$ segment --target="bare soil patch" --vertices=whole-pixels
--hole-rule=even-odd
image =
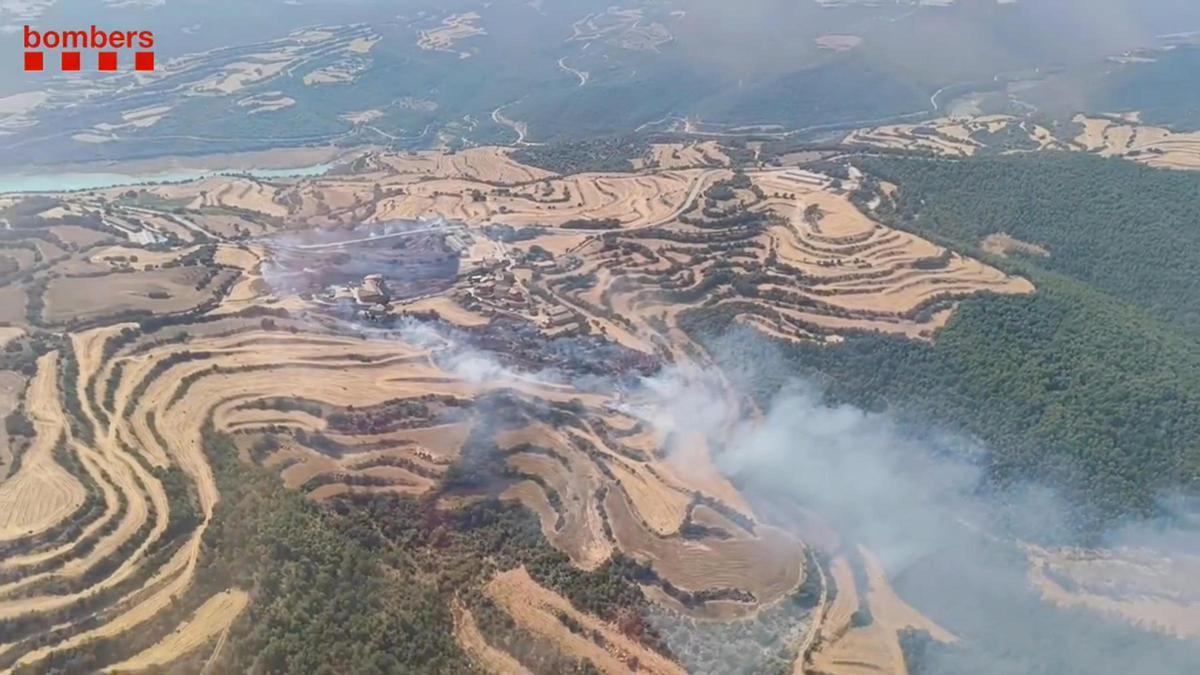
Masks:
[[[982,240],[981,245],[984,251],[1007,258],[1012,252],[1041,257],[1048,257],[1051,253],[1042,246],[1022,241],[1004,233],[990,234]]]

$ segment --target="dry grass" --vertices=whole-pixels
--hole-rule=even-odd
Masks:
[[[176,313],[190,310],[213,296],[213,289],[227,274],[220,272],[207,284],[198,290],[194,287],[206,277],[206,269],[196,266],[112,274],[96,277],[60,277],[51,281],[45,293],[44,321],[54,324],[93,319],[128,311],[149,311],[157,313]]]
[[[635,168],[648,169],[666,170],[720,166],[729,166],[730,158],[714,140],[694,143],[675,143],[651,145],[648,159],[635,160]]]
[[[830,568],[831,576],[837,588],[837,595],[827,610],[820,628],[822,641],[820,647],[812,656],[812,665],[818,672],[857,674],[884,673],[894,675],[907,675],[908,671],[899,641],[899,631],[910,628],[928,632],[932,638],[941,642],[954,642],[955,637],[905,603],[894,592],[879,561],[865,547],[858,547],[857,551],[835,558]],[[871,620],[864,625],[855,626],[851,619],[861,607],[869,612]],[[867,589],[858,588],[852,565],[858,565],[867,582]]]
[[[803,550],[797,541],[780,531],[760,524],[753,536],[739,531],[728,539],[697,542],[671,537],[662,537],[649,530],[631,510],[627,498],[620,490],[611,489],[605,501],[605,507],[616,541],[623,551],[635,558],[649,561],[663,578],[680,588],[694,592],[718,589],[740,589],[753,593],[757,604],[770,603],[796,587],[803,578]]]
[[[111,235],[75,225],[55,225],[47,229],[62,241],[80,248],[87,248],[111,239]]]
[[[518,661],[505,652],[491,646],[480,632],[472,614],[460,601],[455,600],[451,606],[455,628],[455,635],[460,646],[477,665],[487,672],[508,675],[526,675],[531,672]]]
[[[25,379],[17,373],[10,371],[0,371],[0,418],[5,418],[16,409],[19,404],[24,389]],[[10,470],[12,461],[11,444],[13,439],[5,432],[0,434],[0,483],[6,477]]]
[[[12,341],[25,335],[25,331],[23,328],[12,326],[0,326],[0,349],[2,349],[8,345]]]
[[[57,353],[53,352],[39,358],[37,371],[30,383],[26,398],[26,410],[36,429],[36,438],[26,453],[19,471],[0,485],[0,541],[7,540],[42,531],[59,522],[83,502],[84,496],[83,486],[54,460],[53,451],[66,427],[59,401],[57,378]],[[0,603],[0,614],[3,614],[4,603]]]
[[[234,589],[217,594],[205,601],[190,618],[178,626],[172,633],[156,644],[132,658],[113,666],[109,669],[112,673],[147,671],[159,669],[198,649],[224,633],[249,603],[249,595],[243,591]]]
[[[518,441],[512,436],[498,438],[497,443],[532,442],[539,446],[550,448],[567,459],[565,464],[550,456],[528,452],[517,453],[508,458],[509,466],[522,473],[538,476],[556,493],[563,508],[559,511],[553,510],[542,488],[532,483],[517,485],[509,492],[509,496],[520,499],[539,515],[543,522],[543,530],[549,540],[568,555],[575,564],[585,569],[594,569],[610,557],[614,548],[605,534],[597,490],[608,482],[587,456],[577,450],[564,434],[539,424],[528,437],[529,441]]]
[[[453,14],[445,18],[438,27],[421,31],[417,44],[421,49],[428,50],[451,51],[455,44],[470,37],[486,34],[486,30],[476,24],[481,18],[477,12],[468,12],[460,14]]]
[[[22,325],[26,324],[26,308],[28,295],[25,289],[16,285],[0,286],[0,323]]]
[[[1073,141],[1084,149],[1108,157],[1121,157],[1159,168],[1186,170],[1200,170],[1200,132],[1176,133],[1164,128],[1140,124],[1133,120],[1122,121],[1078,115],[1074,121],[1083,126],[1083,130]]]
[[[684,673],[683,669],[673,662],[627,637],[614,626],[577,610],[563,597],[536,583],[523,567],[498,574],[485,588],[486,594],[512,617],[521,628],[552,641],[565,653],[587,660],[605,673],[624,673],[635,669],[639,672],[658,673]],[[585,629],[585,634],[574,633],[559,619],[560,615],[568,616]],[[602,646],[585,635],[593,631],[603,637]]]

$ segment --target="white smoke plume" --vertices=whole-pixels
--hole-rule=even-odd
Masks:
[[[1200,646],[1086,609],[1066,609],[1046,602],[1029,582],[1030,561],[1021,544],[1034,541],[1050,547],[1075,543],[1067,506],[1048,488],[1033,483],[997,491],[983,490],[980,460],[986,450],[979,442],[933,429],[910,430],[886,414],[868,413],[848,405],[827,406],[819,387],[800,380],[786,381],[760,414],[746,413],[725,387],[764,378],[779,379],[782,366],[765,346],[756,359],[744,358],[754,352],[739,344],[740,361],[728,363],[726,375],[676,367],[644,382],[635,411],[661,432],[700,431],[723,441],[714,461],[754,504],[760,518],[778,523],[796,512],[785,503],[817,514],[836,530],[844,545],[864,544],[882,560],[897,591],[913,606],[963,639],[959,643],[925,654],[918,675],[962,673],[1190,673],[1200,661]],[[1187,541],[1178,529],[1157,524],[1131,523],[1108,537],[1113,546],[1137,542],[1164,555],[1177,555]]]

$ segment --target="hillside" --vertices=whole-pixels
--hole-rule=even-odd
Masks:
[[[883,220],[963,251],[983,255],[1003,268],[1032,278],[1039,291],[1029,296],[983,296],[969,299],[931,345],[866,332],[831,348],[795,343],[782,346],[797,370],[821,375],[831,399],[875,409],[888,408],[918,424],[959,430],[980,438],[988,448],[987,473],[998,484],[1030,479],[1065,490],[1078,508],[1075,518],[1080,530],[1094,532],[1130,513],[1155,515],[1165,494],[1195,488],[1200,475],[1200,344],[1194,331],[1200,316],[1200,280],[1194,272],[1200,262],[1200,230],[1194,218],[1200,203],[1200,180],[1194,174],[1150,169],[1133,163],[1074,154],[1053,153],[950,161],[865,157],[855,162],[876,177],[899,186],[881,199],[876,211]],[[693,334],[714,336],[728,328],[728,318],[716,311],[694,313],[686,322]],[[1005,256],[986,252],[985,239],[1002,232],[1023,245]]]
[[[969,519],[1031,486],[1060,492],[1071,506],[1069,525],[1029,558],[1023,531],[999,548],[1031,607],[1025,565],[1085,570],[1051,547],[1095,542],[1112,522],[1158,514],[1161,491],[1190,489],[1200,475],[1200,347],[1187,328],[1195,300],[1170,291],[1190,259],[1184,213],[1138,200],[1188,186],[1194,178],[1078,154],[963,160],[858,158],[865,174],[823,150],[807,166],[755,164],[750,146],[646,137],[522,148],[353,153],[326,175],[283,180],[241,176],[0,199],[0,290],[4,295],[5,444],[0,522],[0,667],[22,673],[168,666],[181,672],[789,672],[810,668],[907,674],[915,630],[935,641],[924,652],[978,655],[979,625],[1004,608],[992,600],[961,616],[923,594],[900,597],[960,554],[927,538],[950,529],[907,519],[913,503],[940,494],[901,471],[928,460],[909,430],[947,432],[938,461],[964,468],[954,489],[985,501],[935,514],[978,538],[985,523]],[[1131,209],[1095,207],[1064,228],[1026,226],[1068,217],[1053,193],[1085,193],[1110,171],[1129,173]],[[1107,635],[1164,636],[1098,617],[1080,639],[1120,664]],[[1007,218],[1008,197],[961,195],[963,185],[995,185],[1042,195],[1017,218]],[[805,382],[824,398],[776,402],[774,393]],[[821,463],[864,448],[884,453],[849,465]],[[745,466],[786,483],[775,493],[746,477]],[[921,563],[897,567],[893,536]],[[1162,255],[1168,264],[1147,267],[1124,250]],[[1145,247],[1120,224],[1139,216]],[[1029,174],[1052,184],[1044,194],[1021,182]],[[1116,266],[1120,276],[1104,280],[1096,260]],[[1161,657],[1168,664],[1192,652],[1184,645]]]
[[[1187,329],[1200,328],[1200,222],[1200,174],[1152,169],[1133,163],[1073,153],[1041,153],[959,161],[926,161],[896,158],[862,158],[857,163],[877,178],[901,185],[896,200],[885,200],[880,212],[904,226],[950,241],[962,250],[979,251],[988,235],[1004,234],[1048,250],[1048,255],[1020,256],[1025,267],[1057,272],[1133,304],[1166,321]]]

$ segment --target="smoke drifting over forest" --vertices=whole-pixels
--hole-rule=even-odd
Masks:
[[[786,369],[769,344],[740,332],[723,344],[731,348],[716,358],[725,373],[669,370],[645,383],[644,418],[666,434],[683,429],[705,432],[719,452],[716,465],[750,498],[764,520],[782,524],[801,509],[817,516],[836,531],[843,547],[865,545],[884,563],[894,587],[906,601],[961,639],[953,645],[930,644],[919,657],[921,673],[1189,673],[1200,663],[1200,649],[1174,637],[1134,627],[1118,618],[1079,609],[1059,608],[1042,599],[1029,580],[1030,561],[1021,545],[1030,542],[1049,547],[1077,545],[1081,536],[1071,525],[1070,507],[1044,486],[1026,484],[995,490],[984,485],[985,448],[975,441],[936,429],[912,430],[887,414],[869,413],[848,405],[827,406],[820,387],[800,379],[783,379],[759,414],[747,414],[723,389],[727,380],[737,385],[777,381]],[[1150,555],[1169,557],[1197,552],[1200,537],[1177,518],[1174,522],[1131,522],[1102,535],[1105,547],[1144,546]]]
[[[886,567],[890,581],[904,600],[961,639],[950,646],[931,642],[913,656],[921,663],[914,675],[1143,672],[1150,673],[1191,673],[1200,656],[1193,644],[1088,609],[1059,607],[1045,600],[1030,581],[1031,560],[1023,545],[1032,544],[1053,549],[1085,542],[1072,524],[1071,506],[1046,487],[1029,483],[992,490],[984,483],[987,448],[975,440],[934,428],[914,429],[885,413],[872,413],[847,405],[828,405],[820,385],[787,375],[789,369],[769,342],[740,331],[717,345],[713,369],[672,367],[644,380],[628,394],[628,409],[656,428],[667,440],[669,452],[698,434],[707,437],[719,469],[752,501],[761,519],[788,527],[799,511],[815,515],[835,533],[841,547],[866,546]],[[407,321],[398,330],[399,339],[437,349],[450,372],[469,381],[511,386],[532,381],[567,384],[576,389],[603,390],[616,382],[591,378],[577,382],[568,373],[524,371],[501,363],[492,352],[473,347],[461,334]],[[1170,557],[1200,553],[1200,535],[1187,517],[1190,505],[1175,503],[1172,521],[1128,522],[1086,542],[1117,549],[1134,545],[1154,556]],[[761,406],[753,406],[742,393],[772,389]],[[480,409],[484,420],[492,420],[488,409]]]

